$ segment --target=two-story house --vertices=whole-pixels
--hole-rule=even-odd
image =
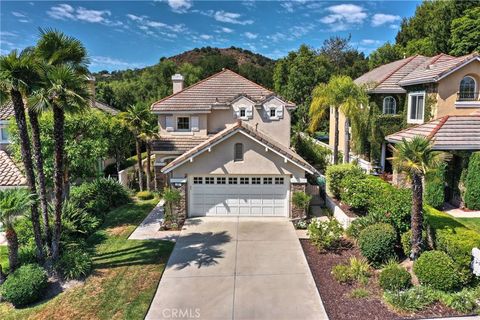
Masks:
[[[160,139],[154,143],[155,163],[154,167],[157,184],[162,186],[167,184],[180,189],[182,193],[184,210],[187,216],[294,216],[298,213],[292,213],[291,196],[295,190],[305,190],[306,173],[315,174],[315,169],[290,149],[290,112],[295,108],[294,104],[281,98],[273,92],[229,70],[224,70],[187,88],[183,89],[183,77],[177,74],[172,77],[173,85],[173,94],[151,105],[152,112],[158,116]]]

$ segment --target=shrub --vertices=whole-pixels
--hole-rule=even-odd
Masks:
[[[162,195],[163,198],[165,202],[165,221],[172,222],[178,221],[177,220],[178,216],[177,218],[175,207],[180,203],[182,197],[180,191],[174,188],[164,188]]]
[[[16,271],[9,275],[7,279],[1,287],[2,293],[2,297],[13,304],[16,307],[23,306],[38,301],[42,296],[47,286],[47,274],[43,268],[35,264],[30,264],[19,267]]]
[[[395,309],[410,312],[419,311],[423,309],[437,300],[436,293],[432,289],[420,286],[416,286],[407,290],[395,292],[391,291],[384,291],[384,297],[385,301],[389,304]]]
[[[305,138],[300,135],[294,135],[292,138],[292,143],[297,153],[310,163],[314,164],[314,165],[319,171],[324,172],[331,154],[331,150],[321,146],[317,144],[310,138]]]
[[[352,238],[358,240],[359,237],[362,230],[371,225],[378,223],[388,223],[391,221],[385,215],[381,214],[380,215],[375,213],[370,213],[363,217],[360,217],[352,221],[346,231],[347,236]]]
[[[328,167],[326,171],[327,187],[329,191],[335,198],[340,199],[340,195],[341,191],[342,183],[345,178],[355,176],[361,176],[365,174],[362,171],[358,166],[351,164],[341,164],[337,165],[332,165]]]
[[[368,283],[368,278],[371,276],[370,271],[370,266],[364,258],[359,258],[353,257],[349,259],[349,265],[342,265],[344,264],[337,265],[332,268],[332,275],[338,282],[343,283],[359,282],[359,283],[364,285]]]
[[[100,225],[100,219],[92,215],[92,214],[81,208],[75,203],[69,200],[64,202],[62,210],[62,227],[65,232],[73,236],[80,235],[86,237],[92,234]]]
[[[401,235],[401,243],[404,254],[408,257],[410,255],[412,246],[411,242],[412,238],[412,231],[408,230]],[[427,233],[424,231],[422,231],[422,241],[421,248],[423,252],[428,247],[427,240]]]
[[[452,259],[444,252],[435,250],[425,252],[415,261],[413,269],[421,284],[432,287],[432,288],[444,291],[452,291],[460,286],[460,280],[457,274],[457,269]]]
[[[377,266],[395,257],[395,253],[394,249],[396,241],[396,235],[395,231],[391,225],[383,223],[377,223],[366,228],[360,233],[359,242],[359,247],[364,257],[375,266]]]
[[[136,194],[136,195],[138,199],[143,200],[149,200],[154,198],[154,194],[152,192],[148,191],[141,191]]]
[[[64,279],[69,280],[76,279],[80,279],[86,277],[90,272],[92,268],[92,260],[91,256],[88,252],[78,246],[77,248],[72,248],[66,249],[59,259],[57,263],[57,268],[61,273]]]
[[[446,164],[442,164],[440,167],[435,170],[428,172],[425,178],[426,183],[425,186],[425,193],[424,198],[426,203],[431,206],[438,209],[442,209],[445,201],[445,176]]]
[[[370,292],[367,289],[363,288],[356,288],[352,290],[349,295],[350,297],[355,299],[365,298],[369,296],[370,296]]]
[[[473,289],[467,288],[459,292],[451,293],[447,293],[443,292],[439,293],[440,301],[448,307],[460,312],[465,313],[471,312],[475,310],[477,306],[476,302],[478,298],[478,294]]]
[[[343,202],[355,209],[364,212],[371,206],[375,198],[382,197],[384,193],[393,188],[391,185],[377,177],[373,176],[360,176],[350,176],[344,179],[342,183],[342,188],[340,192],[340,196]]]
[[[341,265],[337,265],[332,268],[332,274],[336,281],[340,282],[341,283],[348,283],[352,282],[353,278],[349,266],[340,264]]]
[[[408,230],[410,226],[412,203],[412,193],[410,189],[392,187],[389,191],[380,196],[376,197],[372,199],[372,204],[369,210],[368,215],[372,214],[378,216],[384,216],[388,218],[390,223],[394,228],[400,234]]]
[[[393,291],[397,291],[404,290],[412,286],[411,280],[411,276],[409,272],[404,268],[400,266],[394,262],[387,265],[381,272],[379,277],[379,281],[380,287],[384,290]]]
[[[343,233],[343,229],[339,222],[335,219],[330,219],[327,221],[322,221],[316,218],[311,221],[308,227],[308,234],[312,243],[320,250],[324,250],[333,248],[337,245]]]
[[[468,169],[465,181],[465,194],[464,198],[466,207],[473,210],[480,210],[480,152],[476,152],[471,155],[468,166]]]

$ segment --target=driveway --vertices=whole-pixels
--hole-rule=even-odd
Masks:
[[[302,249],[291,222],[284,218],[210,218],[188,219],[171,255],[146,319],[316,319],[328,319]]]

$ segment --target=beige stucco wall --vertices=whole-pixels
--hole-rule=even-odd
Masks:
[[[345,121],[346,119],[343,113],[339,111],[339,151],[343,152],[345,148],[344,149],[345,137]],[[329,130],[329,144],[332,148],[334,147],[335,117],[334,109],[332,107],[330,111]]]
[[[459,107],[454,105],[457,99],[457,94],[459,90],[460,83],[463,78],[468,75],[473,77],[477,84],[476,91],[480,91],[480,61],[476,60],[451,74],[438,82],[437,107],[434,117],[437,118],[447,115],[467,115],[472,113],[477,110],[480,110],[480,104],[476,107]]]
[[[188,162],[172,171],[172,178],[182,178],[192,174],[246,174],[251,175],[260,174],[264,175],[269,174],[276,174],[291,175],[297,178],[305,178],[305,171],[289,161],[286,164],[283,157],[270,150],[266,152],[265,147],[243,134],[238,132],[229,138],[216,145],[211,148],[211,152],[206,151],[194,158],[193,162]],[[233,161],[234,153],[234,143],[242,143],[244,146],[244,161],[238,162]]]

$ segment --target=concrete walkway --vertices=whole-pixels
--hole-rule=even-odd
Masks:
[[[445,210],[446,213],[456,218],[480,218],[480,211],[466,211],[456,208],[452,208],[454,209]]]
[[[328,319],[300,244],[291,222],[282,218],[211,218],[188,219],[171,255],[146,319],[170,319],[174,318],[219,319]]]

